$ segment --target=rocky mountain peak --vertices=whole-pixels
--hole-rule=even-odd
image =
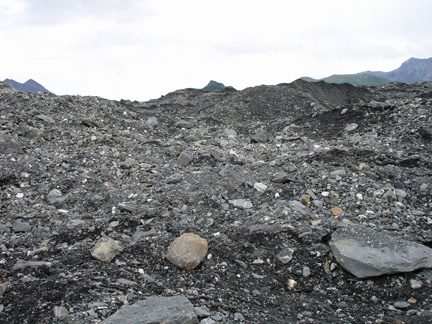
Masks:
[[[34,80],[32,79],[27,80],[25,83],[20,83],[12,79],[5,79],[3,82],[8,84],[12,87],[18,91],[40,92],[43,93],[49,93],[51,92]]]

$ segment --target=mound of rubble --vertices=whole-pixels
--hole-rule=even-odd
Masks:
[[[192,89],[179,90],[149,102],[112,101],[97,97],[63,96],[15,91],[7,87],[0,87],[0,276],[0,323],[203,323],[429,323],[432,313],[432,82],[411,85],[391,83],[377,88],[298,81],[289,84],[253,87],[238,91],[230,86],[214,93]]]

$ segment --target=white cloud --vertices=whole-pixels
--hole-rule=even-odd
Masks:
[[[262,84],[273,84],[292,81],[302,76],[322,77],[335,73],[352,73],[368,70],[392,70],[410,57],[431,57],[432,41],[429,14],[432,10],[432,3],[428,0],[395,1],[385,0],[322,1],[306,0],[295,3],[281,0],[255,1],[153,0],[73,0],[0,0],[0,38],[2,42],[1,60],[8,63],[1,69],[4,76],[23,82],[32,77],[57,94],[76,93],[87,95],[97,95],[117,99],[124,98],[144,100],[156,97],[179,88],[203,87],[211,78],[238,88]]]

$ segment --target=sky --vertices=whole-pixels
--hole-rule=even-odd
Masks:
[[[303,76],[321,78],[334,74],[348,74],[369,70],[390,71],[397,68],[410,57],[423,58],[432,57],[432,0],[305,0],[299,1],[277,0],[35,0],[0,0],[0,81],[9,78],[21,82],[33,79],[58,95],[93,95],[115,100],[126,99],[144,101],[157,98],[177,89],[204,87],[211,79],[238,89],[264,84],[271,85],[291,82]]]

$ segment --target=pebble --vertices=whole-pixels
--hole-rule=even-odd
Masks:
[[[264,193],[268,188],[268,186],[262,183],[257,182],[254,184],[254,188],[258,191]]]
[[[62,306],[54,306],[53,311],[54,317],[55,317],[59,319],[63,319],[69,315],[69,314],[68,310],[64,307]]]
[[[332,214],[335,216],[339,215],[343,213],[343,210],[341,208],[337,207],[332,207],[331,210]]]
[[[410,307],[411,306],[410,303],[402,301],[399,301],[394,303],[394,307],[397,308],[401,309]]]
[[[228,200],[228,203],[232,205],[236,208],[245,209],[249,209],[253,208],[253,205],[251,201],[247,199],[235,199],[233,200]]]
[[[412,289],[418,289],[422,288],[423,284],[422,281],[414,279],[411,279],[410,281],[410,285]]]
[[[294,250],[291,248],[287,248],[285,249],[284,249],[280,252],[276,256],[279,261],[284,264],[288,264],[292,259],[293,258]]]
[[[14,232],[27,232],[31,231],[32,227],[30,224],[24,222],[18,221],[17,221],[13,223],[12,228]]]

